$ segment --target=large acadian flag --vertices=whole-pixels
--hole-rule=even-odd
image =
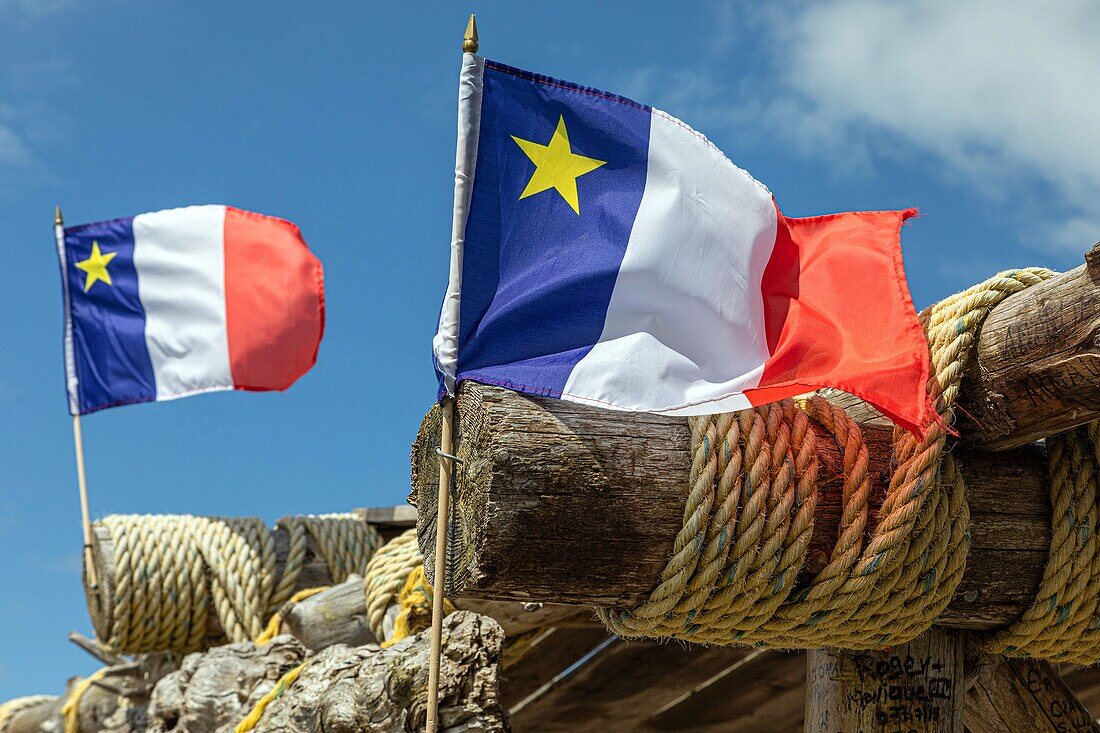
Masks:
[[[225,206],[208,205],[174,209],[58,230],[58,244],[65,298],[65,353],[70,411],[75,415],[124,404],[176,398],[206,392],[235,389],[261,391],[286,389],[314,364],[324,327],[323,266],[307,247],[296,225],[287,221]]]
[[[934,416],[925,388],[929,370],[926,342],[912,305],[901,265],[900,228],[915,210],[845,213],[809,218],[784,217],[767,188],[731,162],[701,134],[666,113],[619,96],[524,71],[465,54],[460,80],[459,132],[451,274],[433,350],[442,394],[453,394],[458,381],[470,380],[607,408],[686,415],[742,409],[830,385],[858,395],[907,428],[918,429]]]

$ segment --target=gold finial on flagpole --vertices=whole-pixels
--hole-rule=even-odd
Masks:
[[[462,47],[463,53],[477,53],[479,49],[478,33],[475,14],[471,14],[464,34]]]
[[[63,226],[63,218],[61,209],[59,205],[55,205],[55,225],[59,226]]]

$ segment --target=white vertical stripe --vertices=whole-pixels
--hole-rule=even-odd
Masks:
[[[464,238],[471,200],[477,156],[482,98],[484,60],[473,54],[465,53],[460,74],[459,93],[458,128],[450,268],[448,286],[442,306],[438,331],[433,340],[433,352],[437,367],[443,375],[447,394],[454,395],[457,360],[461,294],[462,262]]]
[[[699,133],[663,112],[652,110],[646,187],[614,288],[600,340],[572,371],[564,389],[563,398],[621,409],[682,414],[702,414],[750,406],[742,391],[758,386],[768,354],[760,283],[776,239],[776,211],[768,189],[737,167]]]
[[[196,206],[139,215],[132,220],[135,242],[134,263],[137,272],[139,295],[146,314],[145,337],[155,376],[158,401],[200,392],[233,388],[229,359],[224,278],[224,206]]]
[[[64,307],[64,353],[66,373],[66,384],[71,415],[77,415],[80,411],[78,389],[78,380],[76,375],[70,290],[69,289],[69,276],[64,228],[61,224],[55,224],[55,238],[60,260]]]

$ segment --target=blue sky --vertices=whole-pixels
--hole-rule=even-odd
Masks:
[[[62,369],[60,292],[51,225],[55,202],[77,223],[196,203],[224,203],[294,219],[326,267],[327,330],[316,368],[286,394],[225,394],[105,411],[85,420],[92,514],[152,512],[278,516],[400,503],[407,493],[409,443],[435,392],[429,348],[447,271],[460,35],[471,9],[479,14],[483,53],[490,58],[616,92],[659,106],[708,134],[732,159],[768,185],[788,215],[918,206],[924,215],[905,229],[904,250],[913,296],[919,307],[1006,267],[1034,264],[1069,269],[1100,236],[1100,104],[1093,90],[1100,88],[1100,9],[1082,0],[1039,9],[1026,3],[929,0],[905,4],[863,1],[676,6],[653,1],[632,6],[595,2],[406,4],[252,2],[246,3],[47,0],[0,0],[0,252],[6,301],[0,355],[0,697],[61,691],[67,676],[92,671],[96,663],[65,640],[71,629],[90,633],[79,575],[79,511]]]

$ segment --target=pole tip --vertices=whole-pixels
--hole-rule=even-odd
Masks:
[[[463,53],[477,53],[479,48],[478,33],[475,14],[471,14],[464,34],[462,47]]]
[[[55,225],[63,225],[63,219],[61,209],[58,204],[55,208]]]

